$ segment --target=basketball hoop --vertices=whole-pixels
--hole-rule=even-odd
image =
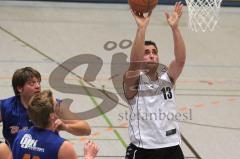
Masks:
[[[204,32],[209,31],[213,31],[218,22],[219,13],[221,5],[222,0],[186,0],[187,5],[188,9],[189,19],[189,28],[194,31],[196,32],[200,31]]]

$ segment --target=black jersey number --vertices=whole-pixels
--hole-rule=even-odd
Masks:
[[[160,90],[164,93],[163,94],[165,100],[170,99],[172,98],[172,94],[171,89],[170,87],[165,87]]]

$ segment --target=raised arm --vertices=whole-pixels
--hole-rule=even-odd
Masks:
[[[146,30],[149,23],[151,13],[150,11],[146,17],[141,13],[131,10],[133,16],[138,26],[136,35],[133,44],[130,57],[130,66],[128,70],[126,72],[123,79],[124,85],[125,95],[127,99],[131,99],[132,98],[136,95],[137,91],[136,87],[137,87],[138,84],[140,71],[141,67],[141,62],[142,64],[145,48],[144,49],[145,34]]]
[[[183,6],[181,3],[182,2],[176,2],[174,10],[172,14],[170,16],[169,14],[165,12],[166,17],[169,25],[170,25],[171,28],[173,33],[174,49],[175,59],[170,63],[168,71],[168,74],[173,81],[175,82],[180,75],[184,66],[186,57],[186,51],[184,41],[178,27],[178,23],[180,18],[182,14],[182,10]]]
[[[63,130],[74,135],[79,136],[83,136],[84,134],[84,136],[92,134],[91,133],[91,129],[89,125],[86,121],[82,120],[67,120],[57,119],[55,122],[55,127],[59,130]]]

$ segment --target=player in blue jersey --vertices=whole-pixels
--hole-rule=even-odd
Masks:
[[[27,104],[32,96],[38,94],[41,90],[41,77],[40,73],[36,70],[30,67],[27,67],[16,70],[12,78],[12,84],[15,96],[8,98],[9,99],[0,100],[0,122],[3,121],[3,135],[6,141],[11,147],[14,139],[20,129],[28,129],[33,125],[28,116],[26,111],[28,108]],[[75,135],[88,135],[92,132],[89,126],[85,121],[79,120],[60,120],[60,119],[56,121],[59,130],[63,130]],[[56,107],[56,110],[61,109],[58,107]]]
[[[46,90],[34,96],[30,99],[27,111],[30,119],[33,121],[34,126],[27,130],[20,130],[14,141],[12,149],[13,159],[72,159],[77,159],[77,156],[72,144],[61,137],[56,133],[57,127],[56,122],[58,119],[58,117],[54,111],[57,103],[50,90]],[[98,147],[93,142],[89,142],[87,143],[93,146],[89,147],[89,145],[87,151],[91,150],[90,153],[86,153],[85,158],[90,159],[94,159],[98,151]]]

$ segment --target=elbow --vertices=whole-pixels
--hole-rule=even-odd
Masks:
[[[81,135],[87,136],[91,135],[91,128],[87,122],[84,130]]]
[[[86,137],[87,136],[91,135],[91,129],[88,125],[88,127],[85,132]]]
[[[79,136],[87,136],[91,135],[91,128],[86,128],[79,130],[79,131],[74,133],[74,135]]]
[[[88,123],[86,122],[84,122],[84,125],[82,122],[80,126],[78,126],[78,130],[74,132],[76,133],[73,133],[77,136],[87,136],[91,135],[91,129]]]

